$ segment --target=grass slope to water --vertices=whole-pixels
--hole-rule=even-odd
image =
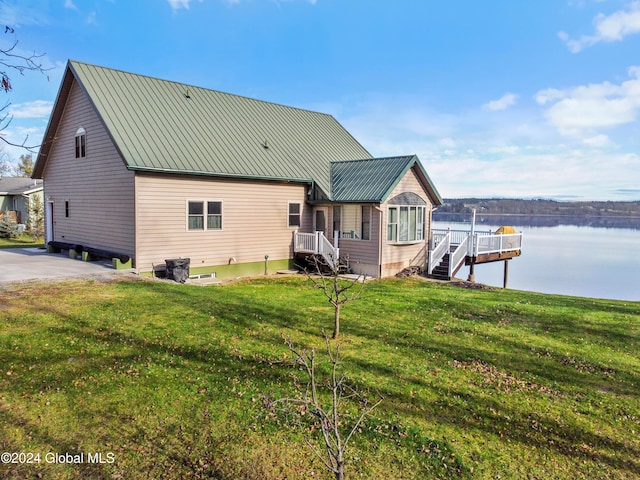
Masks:
[[[14,284],[0,290],[0,451],[40,454],[39,464],[0,463],[1,478],[110,479],[183,478],[256,479],[332,478],[306,446],[305,411],[287,412],[265,408],[270,399],[295,396],[306,382],[281,338],[283,334],[302,347],[323,349],[322,328],[331,329],[332,311],[325,298],[302,278],[267,278],[210,288],[149,281],[98,281]],[[346,478],[439,478],[628,479],[640,477],[640,304],[496,290],[474,290],[410,279],[369,283],[361,299],[344,307],[342,315],[342,367],[350,383],[371,396],[385,396],[347,450]],[[80,464],[51,463],[52,454],[74,454],[85,453]],[[88,463],[87,454],[102,453],[104,463]]]

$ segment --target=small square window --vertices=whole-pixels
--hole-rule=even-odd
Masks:
[[[203,202],[189,202],[188,207],[188,226],[189,230],[204,230],[204,209]]]
[[[216,229],[222,229],[222,202],[215,201],[217,202],[207,202],[207,230]]]

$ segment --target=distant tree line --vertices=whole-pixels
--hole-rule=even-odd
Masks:
[[[470,198],[460,198],[458,199],[444,199],[445,203],[437,209],[437,214],[470,214],[474,208],[477,214],[486,215],[540,215],[594,217],[640,217],[640,201],[623,202],[619,201],[573,201],[569,202],[544,199],[537,199],[531,200],[495,198],[490,199]]]

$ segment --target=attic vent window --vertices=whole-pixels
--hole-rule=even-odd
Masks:
[[[75,137],[75,158],[86,158],[86,130],[81,127],[77,131]]]

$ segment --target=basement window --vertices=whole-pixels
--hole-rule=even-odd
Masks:
[[[77,130],[75,137],[75,158],[86,158],[86,130],[82,127]]]

